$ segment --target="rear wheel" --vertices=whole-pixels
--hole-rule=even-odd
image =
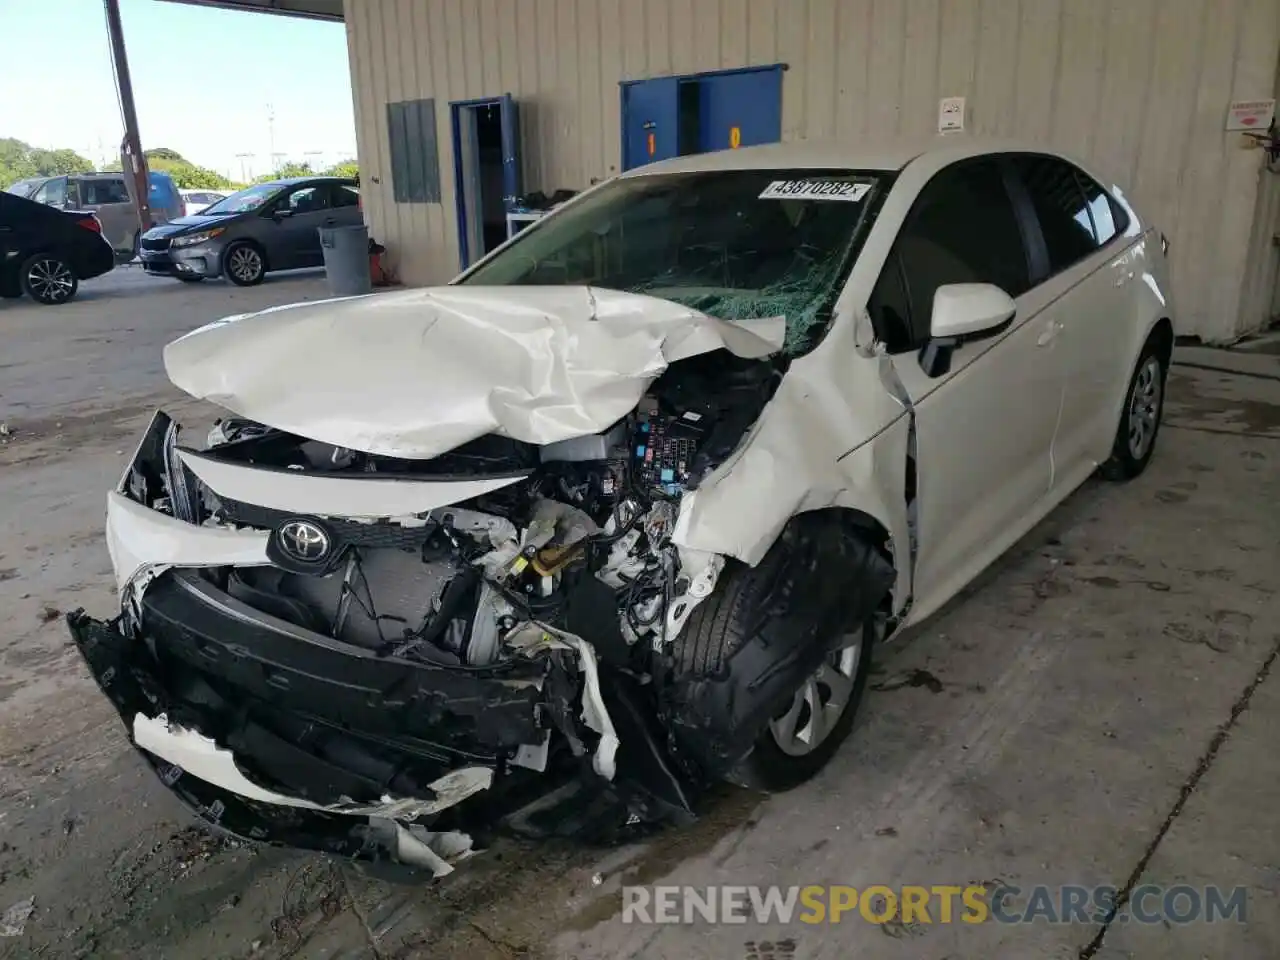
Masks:
[[[1132,375],[1110,457],[1100,468],[1102,475],[1108,480],[1123,481],[1135,478],[1145,470],[1153,454],[1162,416],[1167,369],[1167,352],[1161,331],[1157,331],[1146,341]]]
[[[260,249],[254,244],[244,241],[237,241],[229,246],[224,254],[223,263],[224,272],[231,282],[240,286],[251,286],[262,282],[265,274],[265,259]]]
[[[35,301],[45,305],[55,305],[69,301],[75,294],[78,288],[78,279],[69,264],[59,256],[51,253],[41,253],[28,258],[20,268],[19,275],[23,291]]]

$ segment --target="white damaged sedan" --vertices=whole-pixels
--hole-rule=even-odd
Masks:
[[[1071,159],[1041,149],[960,138],[871,149],[802,143],[731,151],[650,165],[591,189],[523,232],[447,286],[282,307],[213,323],[167,346],[165,366],[175,385],[228,411],[203,446],[183,443],[178,425],[158,412],[108,503],[107,536],[120,594],[119,614],[104,622],[79,611],[68,617],[72,637],[139,748],[165,783],[208,820],[246,837],[354,856],[394,859],[441,875],[494,823],[529,832],[609,835],[629,824],[688,819],[708,786],[724,779],[784,790],[817,773],[849,733],[877,643],[940,607],[1098,468],[1116,480],[1141,473],[1153,454],[1174,333],[1164,240],[1115,187]]]

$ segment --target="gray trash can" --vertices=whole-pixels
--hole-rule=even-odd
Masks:
[[[369,262],[367,226],[358,225],[318,229],[326,275],[331,292],[336,296],[351,296],[370,293],[372,289]]]

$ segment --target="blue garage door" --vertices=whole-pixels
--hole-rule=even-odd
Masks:
[[[672,157],[774,142],[781,139],[781,100],[782,64],[764,67],[626,82],[622,83],[622,158],[624,170]]]
[[[622,87],[623,165],[624,170],[678,155],[678,77],[665,77],[650,80],[625,83]]]
[[[781,92],[782,70],[775,68],[703,76],[697,79],[700,89],[699,153],[778,142],[781,137]]]

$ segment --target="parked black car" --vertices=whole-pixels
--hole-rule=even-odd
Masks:
[[[188,283],[223,275],[241,287],[259,283],[268,271],[318,266],[324,262],[317,228],[359,225],[362,221],[358,183],[353,179],[328,177],[303,177],[253,185],[214,203],[196,215],[182,217],[146,231],[140,242],[140,257],[147,273],[173,276]]]
[[[0,192],[0,297],[16,298],[26,294],[39,303],[49,305],[65,303],[74,297],[80,281],[109,272],[116,264],[113,250],[102,234],[101,224],[91,212],[61,210],[6,192]]]

